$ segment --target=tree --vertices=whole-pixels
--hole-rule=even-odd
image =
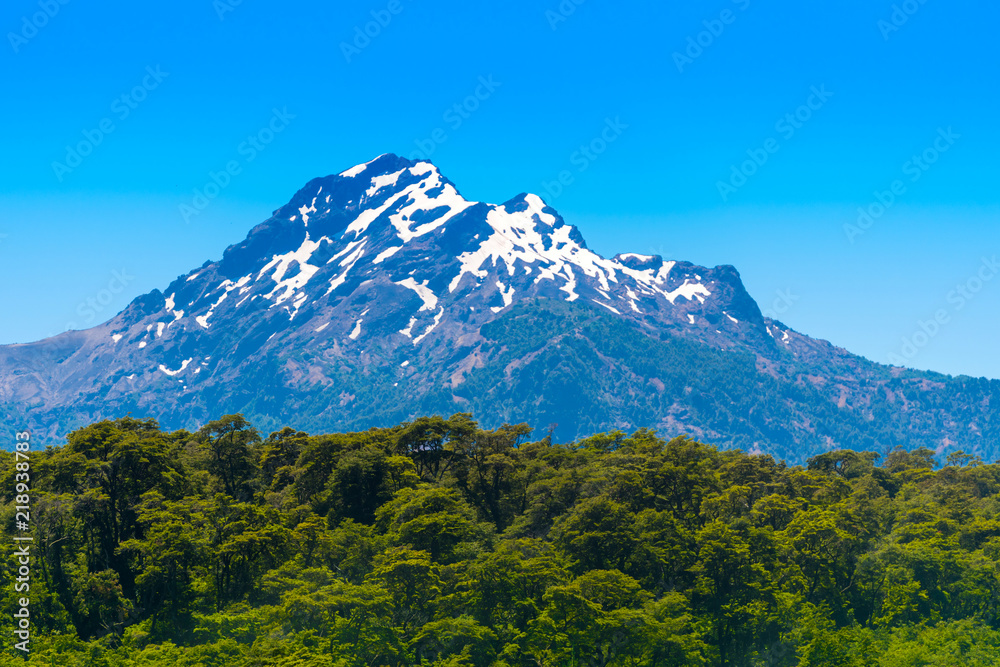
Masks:
[[[435,563],[452,563],[458,556],[458,549],[464,543],[474,549],[476,542],[487,539],[489,533],[485,527],[477,524],[475,514],[455,490],[421,486],[416,488],[405,488],[396,493],[394,498],[379,509],[376,515],[376,527],[395,544],[408,546],[416,550],[427,552]]]
[[[271,433],[266,440],[262,443],[260,464],[263,483],[267,487],[277,486],[276,491],[293,482],[292,469],[303,449],[307,446],[309,434],[287,427],[279,431]]]
[[[144,495],[139,517],[144,529],[144,536],[127,541],[119,548],[120,553],[133,561],[133,566],[139,573],[137,579],[136,610],[142,617],[151,619],[151,631],[154,637],[183,635],[190,630],[194,605],[197,597],[195,582],[198,572],[207,565],[209,550],[205,509],[201,502],[192,498],[170,502],[156,491]]]
[[[440,570],[427,552],[414,550],[408,547],[395,547],[382,554],[377,560],[373,572],[366,578],[366,582],[379,583],[391,598],[392,609],[391,613],[393,625],[398,626],[404,636],[426,623],[433,615],[434,603],[441,590]]]
[[[546,608],[532,624],[529,632],[530,644],[537,659],[544,664],[575,664],[588,663],[598,665],[624,664],[622,658],[638,660],[645,650],[646,618],[639,608],[652,598],[635,580],[615,570],[595,570],[586,573],[567,585],[551,587],[545,594]]]
[[[208,471],[219,479],[226,494],[239,501],[245,501],[251,498],[253,494],[252,481],[256,471],[253,461],[253,447],[261,442],[259,432],[241,415],[229,415],[207,424],[198,431],[198,436],[208,445],[211,455]]]
[[[847,479],[853,479],[870,474],[881,455],[871,452],[858,452],[851,450],[837,450],[807,459],[808,469],[824,473],[835,473]]]
[[[347,519],[366,524],[374,523],[377,509],[393,498],[394,494],[402,489],[414,487],[420,482],[413,463],[408,457],[392,456],[376,448],[367,447],[359,450],[348,452],[340,457],[328,483],[328,500],[333,514],[339,519]]]
[[[186,432],[167,438],[154,420],[138,420],[127,417],[116,421],[106,421],[69,433],[66,449],[55,451],[49,464],[60,477],[58,484],[63,488],[77,486],[72,513],[82,521],[82,537],[89,572],[115,571],[124,596],[131,599],[135,593],[135,575],[119,552],[120,545],[141,535],[139,516],[141,500],[144,494],[155,491],[169,497],[178,497],[183,493],[184,473],[171,455],[171,448]]]
[[[499,533],[507,528],[515,516],[524,509],[526,501],[526,481],[523,474],[524,466],[518,447],[532,430],[525,423],[517,426],[505,425],[493,431],[452,429],[452,440],[447,448],[455,454],[454,473],[458,486],[469,500],[479,511],[482,517],[494,524]]]
[[[446,445],[453,440],[468,439],[477,429],[477,425],[470,414],[458,413],[446,420],[441,417],[422,417],[409,424],[405,424],[399,433],[395,445],[395,451],[401,455],[407,456],[413,459],[420,477],[429,481],[438,481],[454,462],[454,451]]]
[[[555,543],[573,560],[572,569],[579,573],[597,569],[612,569],[627,570],[637,546],[637,537],[634,532],[636,517],[624,506],[602,496],[584,501],[564,516],[553,529]]]
[[[410,644],[415,660],[421,663],[425,661],[443,661],[452,658],[459,658],[476,667],[487,667],[491,665],[496,653],[493,645],[496,640],[494,633],[466,615],[453,618],[446,618],[425,624],[416,634]]]

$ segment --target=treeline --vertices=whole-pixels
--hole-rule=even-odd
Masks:
[[[484,430],[467,414],[419,419],[393,428],[314,436],[288,428],[263,437],[241,415],[227,416],[193,432],[163,432],[155,421],[127,418],[94,424],[69,434],[66,445],[31,454],[33,557],[30,600],[33,645],[28,664],[74,667],[177,666],[623,666],[975,666],[1000,664],[1000,468],[958,452],[938,467],[933,450],[893,451],[882,461],[877,454],[837,451],[813,458],[802,468],[681,438],[665,441],[649,430],[600,434],[568,445],[533,439],[526,425]],[[24,655],[13,648],[15,606],[13,540],[4,539],[2,665],[24,664]],[[14,455],[0,454],[4,526],[13,534],[17,489]]]

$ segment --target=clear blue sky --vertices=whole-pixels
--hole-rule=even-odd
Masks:
[[[581,229],[592,248],[608,256],[620,251],[653,252],[706,265],[734,264],[765,310],[777,303],[784,323],[882,362],[905,351],[903,337],[920,344],[907,359],[915,367],[1000,378],[1000,277],[975,284],[984,259],[1000,253],[1000,101],[997,3],[981,0],[911,0],[893,17],[893,0],[581,1],[539,0],[489,3],[415,0],[264,3],[259,0],[180,0],[170,3],[9,0],[2,9],[0,59],[4,96],[0,169],[0,343],[21,342],[108,319],[128,301],[221,254],[313,177],[334,173],[388,151],[410,156],[420,145],[469,199],[500,202],[522,191],[537,191]],[[178,210],[232,160],[242,170],[202,212],[185,221]],[[895,183],[901,195],[850,242],[845,228]],[[244,142],[270,124],[274,108],[295,116],[259,151]],[[77,163],[66,148],[95,139],[101,127],[114,129]],[[754,157],[765,162],[744,182],[731,169]],[[578,150],[601,137],[609,120],[620,125],[589,157]],[[922,337],[920,325],[941,312],[944,322]],[[378,17],[370,42],[354,38]],[[560,192],[553,184],[565,170],[573,181]],[[953,290],[971,280],[979,290],[963,296]],[[101,296],[98,310],[84,304]]]

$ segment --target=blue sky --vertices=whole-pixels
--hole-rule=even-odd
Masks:
[[[826,339],[877,361],[904,360],[913,367],[1000,378],[995,342],[1000,319],[1000,279],[991,260],[1000,253],[1000,155],[997,4],[984,1],[775,0],[466,2],[413,0],[263,3],[258,0],[181,0],[168,4],[10,0],[0,15],[4,134],[0,164],[0,343],[23,342],[106,320],[132,299],[221,254],[311,178],[340,171],[384,152],[428,155],[469,199],[500,202],[524,190],[539,193],[582,231],[593,249],[606,255],[627,251],[653,253],[706,265],[734,264],[763,308],[802,332]],[[184,218],[179,210],[233,160],[241,169],[202,212]],[[280,129],[254,147],[244,142],[273,123]]]

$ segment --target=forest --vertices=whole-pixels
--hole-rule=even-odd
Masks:
[[[264,436],[241,415],[228,415],[195,431],[165,431],[153,420],[128,417],[92,424],[69,434],[64,445],[30,453],[31,592],[17,592],[16,513],[25,496],[14,452],[0,452],[4,528],[0,665],[279,667],[436,665],[440,667],[771,666],[982,666],[1000,664],[1000,467],[960,451],[941,458],[932,449],[824,452],[801,466],[646,430],[603,433],[561,444],[520,424],[485,430],[467,413],[357,432],[312,435],[287,427]],[[31,653],[15,650],[18,600],[30,597]]]

